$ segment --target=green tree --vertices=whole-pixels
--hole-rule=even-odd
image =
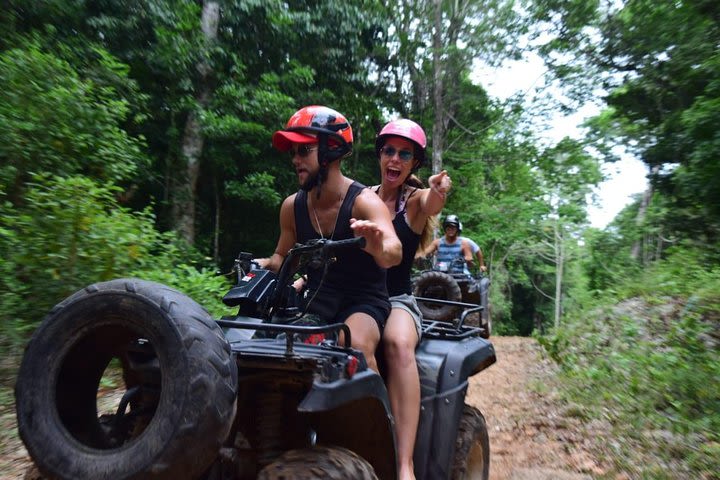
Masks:
[[[515,0],[465,0],[461,1],[425,0],[420,2],[399,2],[388,5],[388,16],[397,19],[393,36],[394,42],[390,43],[384,57],[378,58],[378,63],[387,67],[381,78],[396,98],[395,108],[403,115],[415,117],[433,128],[428,128],[432,150],[432,171],[436,173],[441,168],[450,130],[469,127],[459,122],[457,116],[461,106],[466,100],[460,93],[471,68],[477,64],[500,64],[504,59],[516,57],[521,50],[516,40],[526,29],[524,18],[517,12]]]
[[[44,52],[37,44],[31,43],[24,48],[11,49],[0,53],[0,158],[0,189],[8,194],[11,201],[18,203],[31,173],[50,172],[55,175],[67,176],[77,174],[86,174],[100,180],[119,182],[130,178],[146,165],[147,158],[142,152],[142,138],[131,136],[120,127],[130,113],[128,103],[117,96],[112,87],[99,85],[90,80],[83,79],[68,63],[50,53]],[[117,64],[110,58],[100,52],[106,69],[119,71]]]
[[[279,157],[269,146],[269,137],[300,105],[324,102],[347,114],[356,130],[356,145],[362,145],[363,130],[379,109],[372,94],[376,91],[368,73],[370,54],[387,20],[379,15],[380,4],[361,0],[341,3],[309,1],[265,1],[181,2],[154,0],[146,2],[76,1],[41,1],[29,6],[12,0],[7,15],[0,17],[14,34],[2,38],[15,38],[36,34],[45,46],[88,75],[92,75],[91,50],[100,46],[129,67],[131,77],[145,96],[129,100],[133,115],[124,127],[128,132],[144,134],[153,165],[127,197],[131,204],[139,207],[156,198],[160,223],[163,228],[183,228],[187,237],[208,250],[209,240],[227,245],[227,231],[255,230],[259,222],[273,232],[275,206],[259,209],[238,197],[230,197],[224,190],[229,181],[244,182],[247,176],[263,171],[272,176],[275,187],[283,193],[295,186],[287,165],[273,160]],[[248,211],[241,219],[220,212]],[[369,170],[356,158],[348,167]],[[217,24],[208,21],[204,31],[202,19],[217,19]]]
[[[720,38],[718,23],[720,8],[717,3],[703,0],[686,0],[675,2],[654,2],[647,0],[629,0],[611,8],[600,2],[561,1],[539,1],[538,18],[556,22],[555,36],[544,46],[555,72],[563,79],[588,93],[594,91],[585,87],[586,82],[602,82],[608,107],[600,122],[595,122],[596,136],[606,144],[605,153],[613,145],[623,145],[639,156],[653,171],[653,186],[670,203],[665,220],[667,230],[707,245],[717,245],[720,232],[720,188],[715,180],[720,174],[720,161],[715,154],[720,138],[716,128],[720,101],[720,55],[717,48]]]

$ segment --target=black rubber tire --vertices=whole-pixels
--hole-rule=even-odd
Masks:
[[[480,314],[478,313],[469,313],[465,318],[464,325],[476,327],[480,327],[481,326],[480,321]],[[481,334],[482,337],[485,334]]]
[[[482,325],[482,331],[480,336],[485,339],[489,339],[491,335],[492,331],[492,322],[489,310],[483,319],[484,322],[487,322]]]
[[[186,296],[161,284],[135,279],[121,279],[92,285],[67,298],[52,310],[34,334],[25,352],[18,375],[15,391],[19,433],[41,474],[50,478],[145,479],[193,478],[202,473],[215,458],[230,429],[235,414],[237,391],[237,367],[231,356],[230,347],[220,328],[205,309]],[[119,439],[108,434],[106,417],[97,418],[96,396],[102,374],[111,358],[118,358],[122,364],[126,388],[137,387],[142,392],[151,392],[131,400],[128,416],[135,418]],[[140,366],[132,362],[134,352],[144,345],[148,354]]]
[[[474,407],[465,405],[459,427],[455,450],[455,454],[452,472],[451,480],[488,480],[489,476],[490,454],[489,437],[485,420],[482,414]]]
[[[462,293],[457,281],[451,276],[443,272],[435,271],[425,271],[415,280],[413,292],[416,297],[422,297],[461,302]],[[458,316],[460,307],[449,305],[443,305],[426,302],[418,301],[418,305],[425,320],[451,321]]]
[[[481,337],[486,339],[490,337],[492,333],[492,326],[491,309],[489,303],[489,293],[490,281],[488,277],[484,276],[479,279],[479,285],[481,300],[481,304],[484,308],[481,314],[481,324],[483,331]]]
[[[377,480],[374,470],[366,460],[348,449],[337,447],[318,446],[312,448],[293,450],[286,452],[264,468],[258,476],[257,480],[370,480]]]

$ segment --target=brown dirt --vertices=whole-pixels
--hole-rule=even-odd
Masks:
[[[22,479],[26,471],[31,464],[27,452],[19,438],[17,431],[14,403],[9,400],[12,396],[12,391],[4,386],[0,392],[0,479]]]
[[[469,390],[466,401],[480,410],[486,418],[490,439],[490,480],[570,480],[591,479],[606,474],[609,470],[595,456],[605,428],[600,425],[587,423],[578,416],[582,411],[579,407],[564,403],[559,396],[554,364],[542,356],[542,349],[534,339],[522,337],[494,337],[490,338],[496,350],[497,362],[486,370],[471,378]]]
[[[497,363],[471,379],[466,403],[476,406],[486,418],[490,437],[491,455],[490,480],[584,480],[606,475],[609,469],[595,456],[605,428],[596,424],[589,424],[577,414],[582,412],[579,407],[567,404],[560,399],[555,377],[556,370],[553,364],[543,357],[541,348],[534,339],[519,337],[492,337],[497,355]],[[0,394],[0,479],[22,479],[31,463],[17,433],[11,390],[4,387]]]

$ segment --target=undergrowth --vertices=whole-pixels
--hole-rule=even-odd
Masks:
[[[566,396],[587,406],[591,415],[611,422],[617,442],[611,449],[616,469],[634,478],[661,479],[720,479],[720,459],[720,268],[706,267],[702,255],[686,250],[677,252],[665,261],[643,271],[616,288],[613,296],[607,296],[581,314],[566,320],[561,329],[539,339],[550,355],[561,365]]]

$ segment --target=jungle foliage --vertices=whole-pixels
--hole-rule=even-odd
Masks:
[[[651,478],[696,476],[718,471],[718,365],[720,230],[720,53],[720,5],[707,0],[602,2],[581,0],[488,0],[379,2],[370,0],[222,0],[125,2],[105,0],[7,0],[0,17],[0,350],[17,356],[31,333],[54,304],[89,283],[131,275],[178,287],[219,316],[233,258],[241,249],[263,257],[275,249],[280,201],[298,187],[285,157],[271,148],[270,137],[299,106],[322,103],[343,112],[352,122],[355,137],[353,157],[343,160],[344,173],[370,185],[378,182],[373,138],[386,121],[401,115],[420,122],[428,134],[432,161],[418,172],[424,180],[441,164],[455,181],[445,212],[460,215],[466,234],[482,246],[491,279],[492,315],[496,334],[538,335],[567,373],[571,396],[588,406],[587,414],[609,417],[617,426],[633,425],[620,434],[630,443],[649,448],[651,458],[629,458],[617,468]],[[521,95],[499,101],[472,79],[475,68],[518,58],[528,49],[538,50],[570,100],[601,99],[604,110],[586,123],[587,136],[548,143],[532,125],[571,104],[532,103]],[[586,208],[601,177],[601,164],[618,160],[618,148],[635,155],[647,164],[652,187],[602,229],[589,228]]]
[[[645,161],[650,173],[650,189],[629,206],[604,230],[589,229],[584,233],[585,245],[579,258],[587,282],[578,298],[585,296],[581,309],[565,317],[562,326],[541,340],[562,367],[570,386],[567,396],[585,406],[587,416],[610,421],[618,441],[608,445],[617,470],[636,478],[718,478],[720,406],[720,307],[718,186],[720,137],[716,129],[720,102],[718,58],[720,6],[715,2],[688,0],[671,3],[630,0],[617,5],[569,0],[540,2],[536,16],[556,26],[556,36],[543,47],[555,72],[579,96],[589,93],[588,82],[603,87],[605,111],[588,122],[588,139],[606,160],[615,159],[620,147]]]

